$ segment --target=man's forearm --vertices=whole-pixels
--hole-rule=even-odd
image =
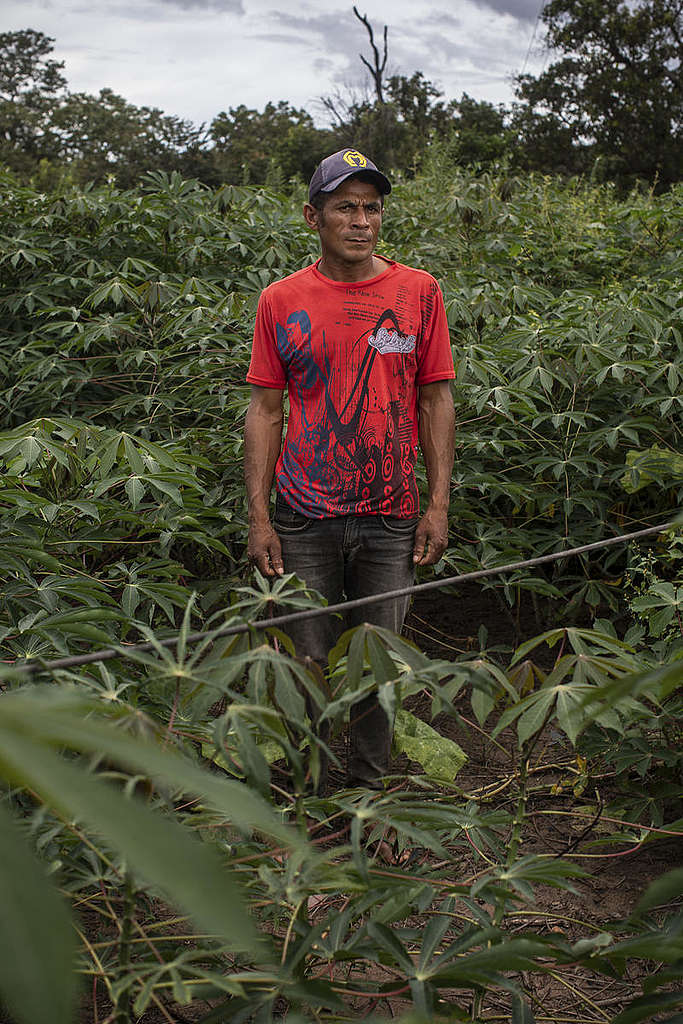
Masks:
[[[269,503],[275,468],[281,445],[283,419],[282,406],[275,410],[252,404],[248,408],[245,420],[244,449],[244,471],[249,519],[251,523],[267,522],[269,518]]]
[[[418,426],[419,440],[425,463],[427,475],[429,496],[429,507],[441,511],[447,511],[449,503],[451,478],[454,457],[455,417],[453,403],[448,380],[421,387],[419,398],[419,422]]]

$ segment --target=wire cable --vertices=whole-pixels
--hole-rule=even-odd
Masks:
[[[541,4],[536,17],[532,33],[522,68],[519,77],[521,77],[525,74],[530,55],[536,38],[538,26],[545,6],[545,0],[541,0]]]
[[[259,620],[253,620],[219,629],[212,633],[212,640],[245,633],[251,630],[265,630],[325,615],[338,614],[370,604],[483,579],[545,564],[660,533],[679,525],[672,521],[666,523],[573,548],[505,565],[438,579],[352,600]],[[179,633],[169,637],[123,646],[100,649],[96,651],[47,661],[37,658],[31,659],[12,666],[12,671],[30,674],[78,667],[115,658],[128,658],[132,652],[150,652],[159,647],[172,647],[177,641]],[[189,633],[185,638],[185,644],[195,643],[208,637],[207,630]]]

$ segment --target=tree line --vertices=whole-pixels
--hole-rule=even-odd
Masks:
[[[68,90],[63,64],[52,57],[54,39],[32,29],[0,34],[0,161],[20,178],[50,187],[66,176],[79,184],[114,179],[119,186],[130,187],[148,170],[176,171],[214,186],[224,183],[284,185],[289,179],[308,179],[321,156],[345,145],[358,146],[391,171],[412,177],[435,147],[452,165],[488,167],[504,164],[514,170],[593,176],[630,188],[638,179],[664,189],[680,179],[683,166],[683,5],[680,0],[551,0],[541,12],[548,50],[555,58],[539,76],[518,75],[515,100],[508,108],[467,96],[449,100],[421,73],[386,75],[388,26],[378,46],[371,23],[354,8],[354,14],[367,30],[371,58],[360,56],[370,79],[366,93],[340,92],[320,99],[328,123],[320,127],[308,111],[284,101],[268,102],[261,112],[241,104],[221,111],[207,124],[197,125],[156,108],[136,106],[106,87],[96,96]]]

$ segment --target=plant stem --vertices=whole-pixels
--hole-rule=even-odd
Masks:
[[[133,923],[135,912],[135,891],[131,871],[126,871],[124,882],[123,902],[120,932],[118,962],[118,977],[122,987],[117,987],[117,995],[114,1010],[114,1024],[131,1024],[131,1013],[130,986],[122,984],[130,966],[131,942]]]
[[[522,835],[522,829],[525,818],[527,795],[527,786],[529,770],[529,745],[528,741],[522,746],[519,773],[519,791],[510,840],[508,846],[506,861],[506,867],[510,868],[515,862]],[[494,927],[499,927],[504,917],[506,904],[505,896],[497,896],[493,921]],[[471,1021],[476,1022],[480,1014],[485,991],[481,990],[476,990],[473,998],[471,1014]]]
[[[529,749],[526,742],[522,747],[519,774],[519,792],[510,841],[508,845],[506,864],[508,868],[514,864],[521,839],[522,829],[525,820],[528,791],[527,789],[529,772]],[[504,900],[498,906],[504,906]],[[497,909],[495,917],[499,915]],[[501,923],[498,918],[496,924]]]

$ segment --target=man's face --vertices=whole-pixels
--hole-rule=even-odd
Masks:
[[[307,204],[305,212],[307,223],[319,232],[323,260],[332,261],[348,265],[360,264],[371,261],[382,221],[382,203],[380,194],[374,185],[351,177],[345,181],[327,198],[323,210],[318,210]]]

